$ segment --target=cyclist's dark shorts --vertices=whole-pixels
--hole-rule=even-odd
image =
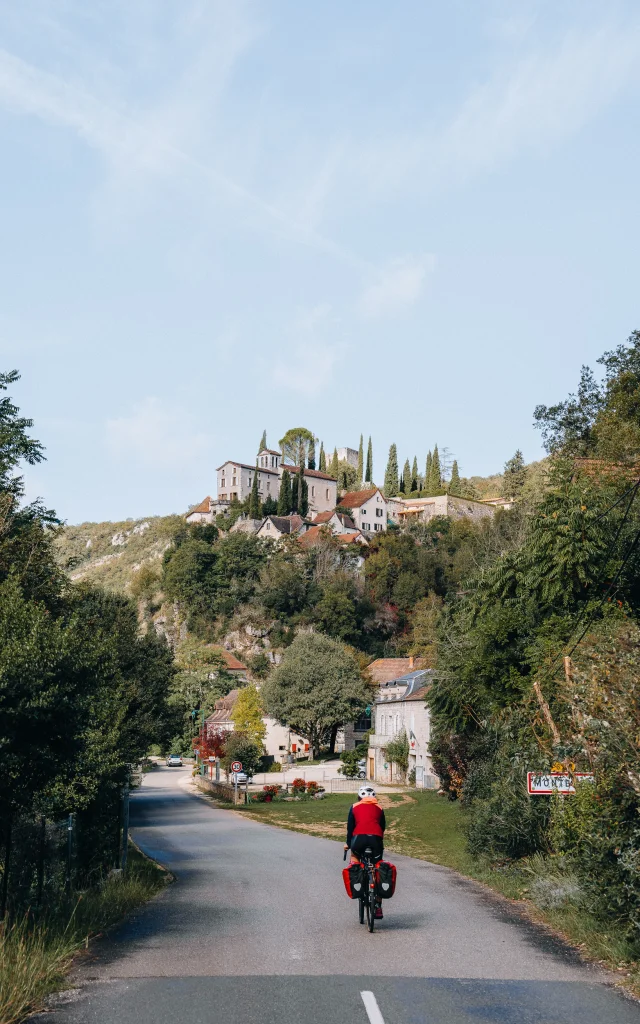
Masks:
[[[382,837],[374,835],[361,835],[363,834],[352,837],[351,848],[352,852],[362,858],[365,848],[371,848],[375,862],[383,858],[383,841]]]

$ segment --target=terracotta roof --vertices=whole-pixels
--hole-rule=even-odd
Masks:
[[[193,513],[209,513],[212,499],[208,496],[199,503],[199,504],[190,509],[187,516]]]
[[[339,544],[359,543],[363,543],[368,546],[368,542],[360,530],[354,532],[334,535]]]
[[[334,510],[322,512],[316,515],[313,521],[314,523],[319,525],[328,523],[335,513],[334,514]]]
[[[400,678],[410,672],[424,667],[424,659],[418,658],[384,658],[376,660],[368,666],[367,670],[374,682],[381,685]]]
[[[326,473],[315,470],[304,468],[304,475],[315,478],[324,479],[334,482],[337,482],[335,478]],[[287,464],[285,465],[281,465],[280,469],[287,469],[291,474],[295,474],[299,473],[299,467]]]
[[[235,656],[225,649],[217,645],[211,644],[206,646],[211,650],[220,655],[224,661],[226,669],[230,671],[247,671],[247,667],[235,657]]]
[[[359,507],[365,503],[380,490],[376,487],[371,489],[354,492],[349,492],[342,496],[339,502],[339,504],[347,508],[355,508]]]
[[[298,538],[298,542],[304,546],[312,546],[323,537],[330,537],[332,534],[321,526],[313,526]]]
[[[244,469],[255,471],[256,469],[256,465],[246,464],[233,460],[228,460],[217,468],[216,472],[218,472],[228,465],[235,466]],[[268,469],[264,467],[257,467],[257,471],[260,473],[270,473],[268,474],[279,476],[279,472],[274,469]]]

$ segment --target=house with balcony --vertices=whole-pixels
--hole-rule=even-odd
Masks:
[[[439,780],[434,770],[429,751],[431,727],[430,713],[426,703],[426,697],[433,674],[432,669],[417,669],[397,678],[390,679],[381,685],[374,703],[374,732],[370,735],[367,763],[367,777],[380,784],[406,781],[405,777],[386,756],[386,749],[390,741],[406,735],[409,746],[409,756],[408,775],[415,771],[415,784],[417,788],[439,789]]]

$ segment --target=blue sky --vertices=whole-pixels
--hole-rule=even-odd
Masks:
[[[232,0],[0,0],[1,275],[0,364],[24,374],[15,395],[47,449],[48,463],[27,472],[29,497],[40,495],[70,523],[181,511],[215,489],[215,467],[228,457],[251,461],[264,427],[273,445],[289,426],[308,425],[328,446],[357,445],[360,432],[373,437],[375,477],[382,480],[389,443],[421,464],[434,441],[457,456],[462,474],[496,472],[519,446],[529,461],[542,453],[531,415],[536,403],[557,401],[576,385],[580,368],[640,328],[638,274],[640,10],[636,2],[457,0],[350,0],[247,2]]]

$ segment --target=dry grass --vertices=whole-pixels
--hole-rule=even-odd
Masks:
[[[113,925],[164,887],[170,876],[132,847],[126,876],[108,878],[101,886],[80,895],[71,914],[59,911],[45,920],[36,921],[29,915],[11,924],[0,925],[0,1024],[16,1024],[42,1005],[45,996],[60,987],[77,951],[88,943],[90,937]]]

